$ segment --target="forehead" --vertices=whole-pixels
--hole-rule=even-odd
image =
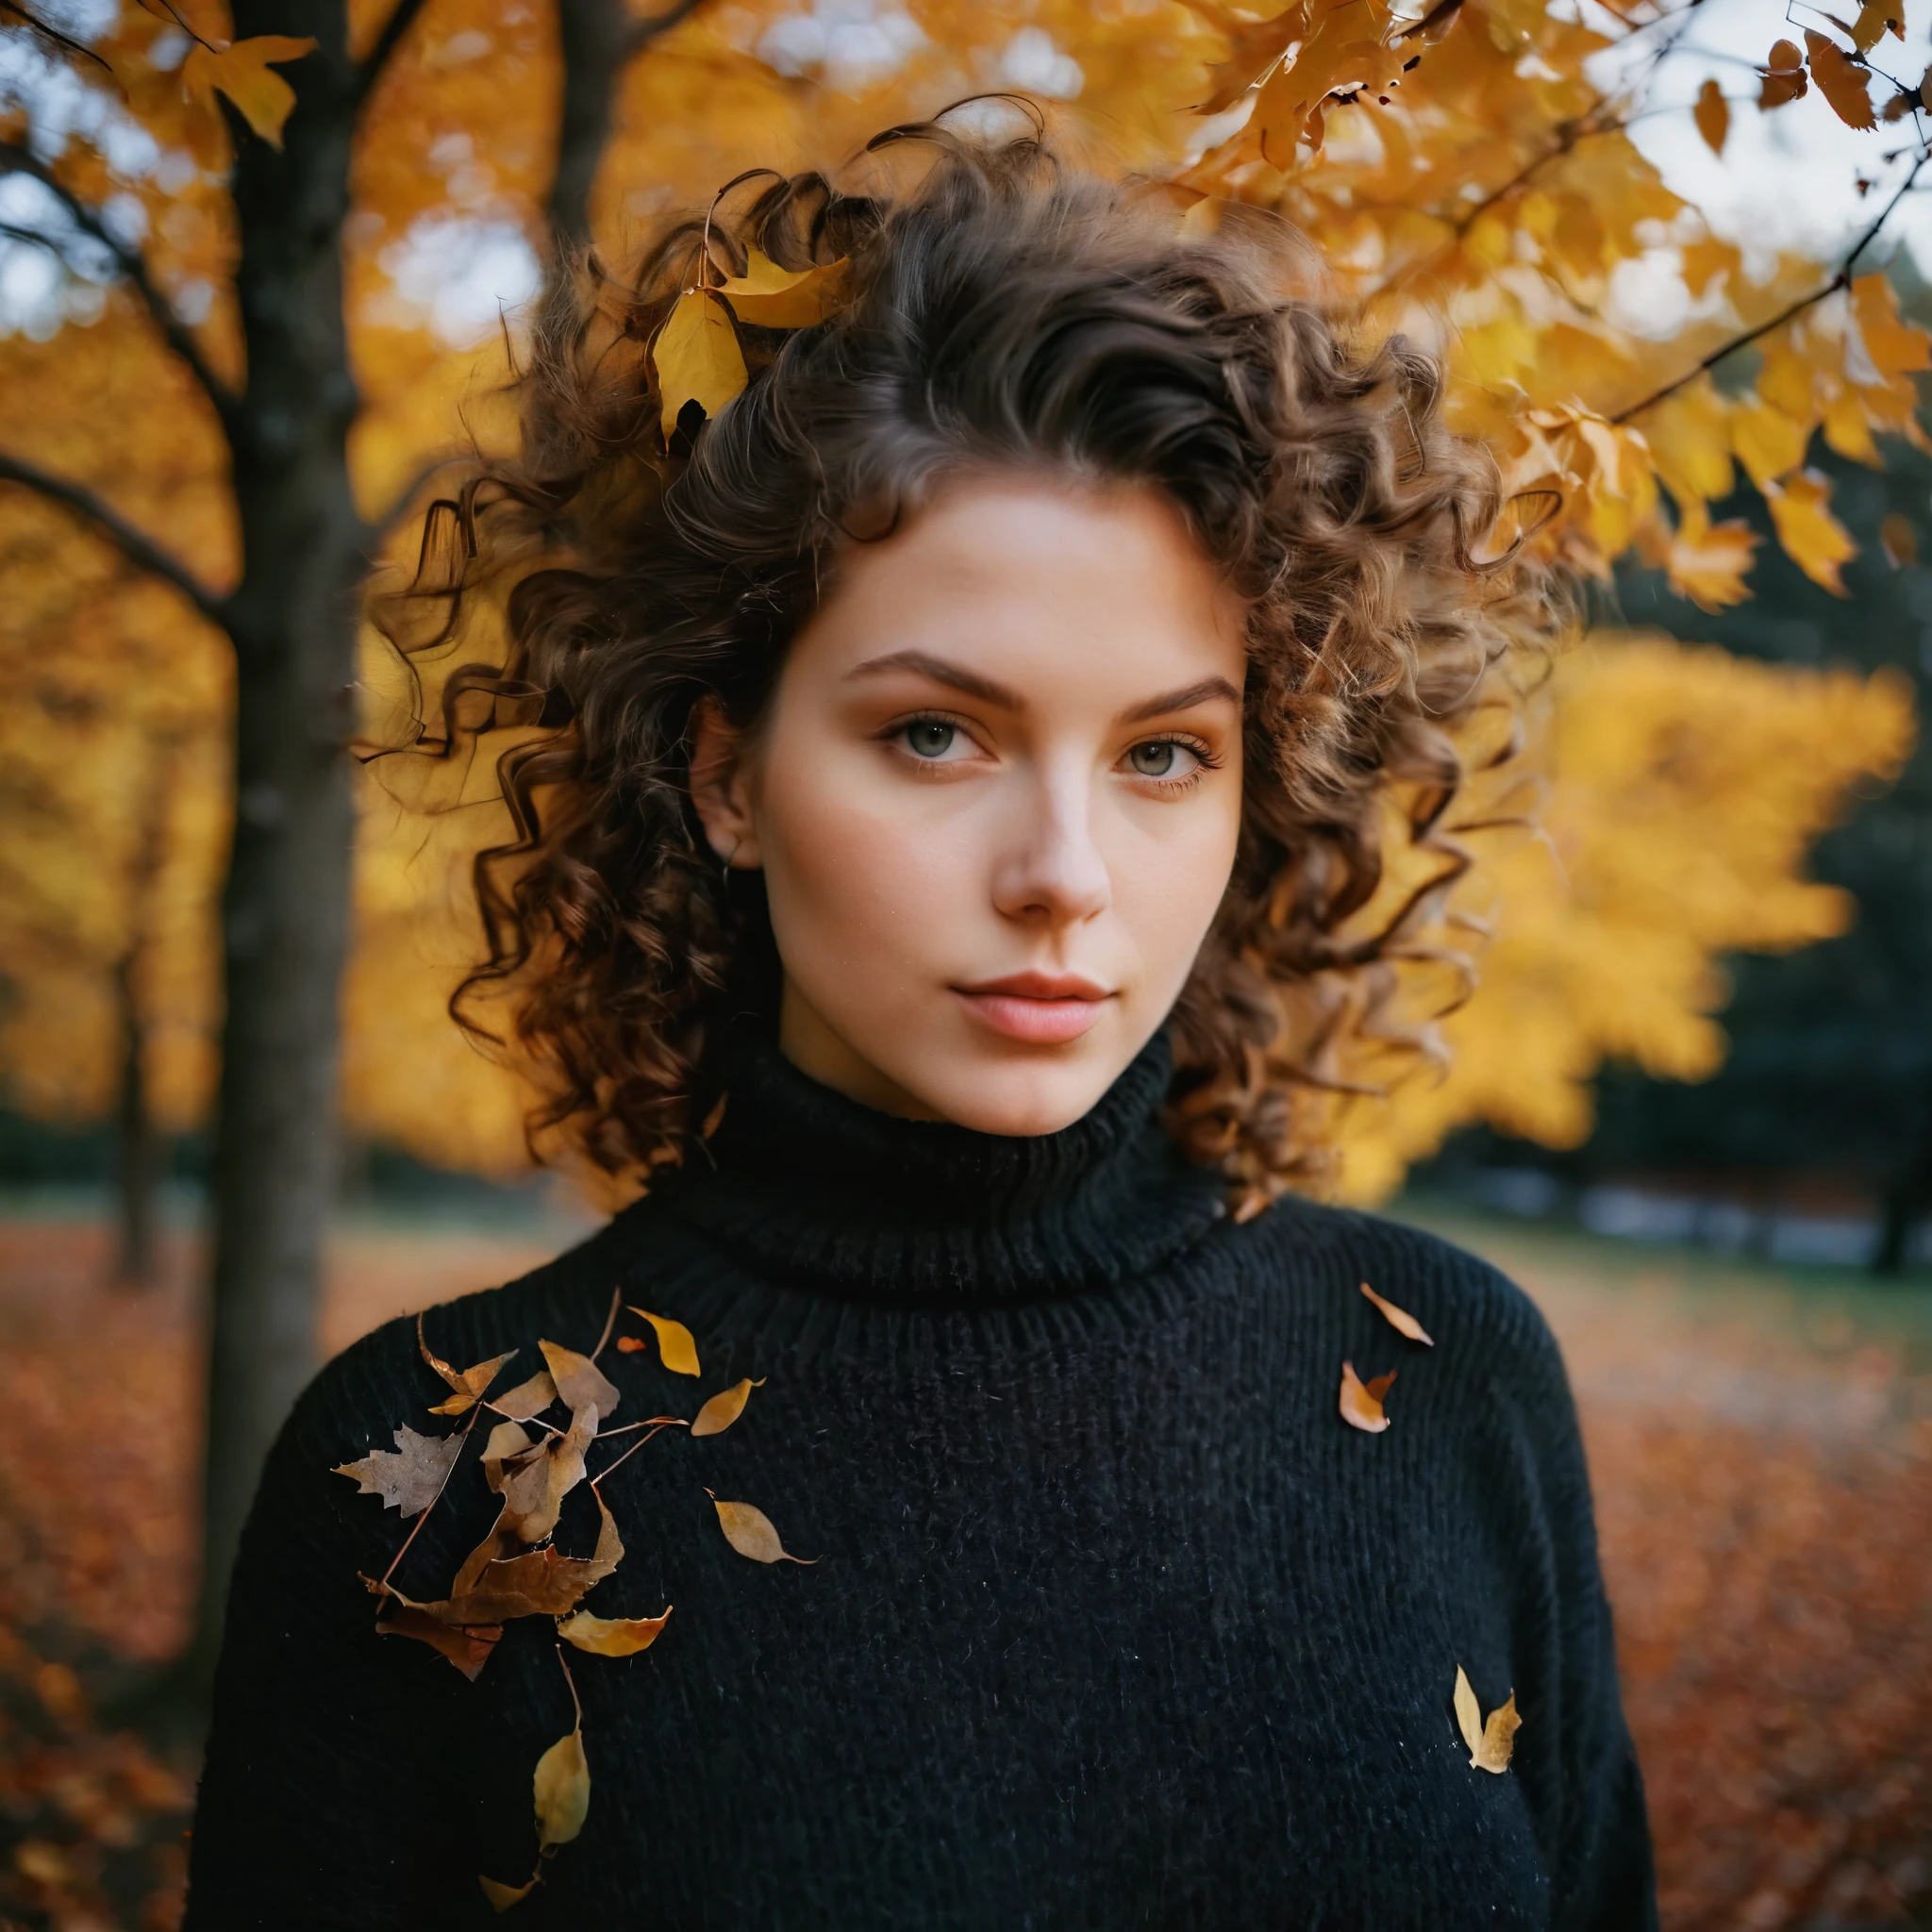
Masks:
[[[829,595],[801,634],[793,652],[799,675],[840,678],[872,658],[908,650],[939,656],[979,672],[1033,703],[1093,699],[1112,706],[1141,688],[1170,688],[1216,673],[1239,686],[1245,654],[1244,609],[1168,500],[1147,486],[1098,486],[1049,477],[997,475],[955,480],[885,541],[853,544],[842,558]]]

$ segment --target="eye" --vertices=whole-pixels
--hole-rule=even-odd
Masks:
[[[940,718],[915,719],[900,728],[898,735],[901,743],[917,758],[930,761],[943,760],[954,750],[960,738],[959,728],[949,721]]]
[[[1156,779],[1171,780],[1191,775],[1204,761],[1196,750],[1183,741],[1169,739],[1150,741],[1134,745],[1127,754],[1127,764],[1137,775]]]

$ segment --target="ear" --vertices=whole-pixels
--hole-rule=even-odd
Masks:
[[[693,710],[690,780],[692,801],[712,851],[729,868],[752,870],[761,865],[753,807],[749,752],[742,733],[728,724],[715,700],[706,696]]]

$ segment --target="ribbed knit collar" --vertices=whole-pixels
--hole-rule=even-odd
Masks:
[[[1221,1178],[1184,1161],[1157,1116],[1171,1079],[1171,1047],[1161,1030],[1088,1114],[1059,1133],[1014,1139],[885,1115],[847,1099],[801,1074],[766,1040],[734,1042],[714,1060],[726,1097],[724,1117],[710,1141],[653,1189],[661,1204],[781,1283],[888,1301],[958,1306],[1060,1295],[1133,1279],[1153,1270],[1199,1238],[1223,1212]]]

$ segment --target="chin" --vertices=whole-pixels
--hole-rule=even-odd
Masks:
[[[976,1132],[1011,1138],[1035,1138],[1061,1131],[1089,1113],[1124,1068],[1084,1059],[1047,1065],[980,1064],[924,1070],[937,1076],[920,1080],[913,1089],[941,1118]]]

